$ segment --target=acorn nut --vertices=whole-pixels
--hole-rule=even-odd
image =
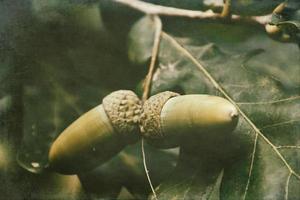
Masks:
[[[52,145],[49,154],[49,168],[63,174],[75,174],[92,169],[105,162],[118,153],[128,144],[136,142],[140,137],[139,130],[138,121],[141,111],[141,102],[134,92],[127,90],[120,90],[110,94],[103,99],[102,104],[92,109],[80,117],[62,132]]]
[[[266,23],[265,28],[266,32],[271,35],[275,35],[280,33],[282,31],[280,29],[277,25],[267,24]]]
[[[190,139],[195,141],[198,138],[208,137],[214,135],[225,135],[230,132],[236,127],[238,120],[238,111],[229,101],[221,97],[215,96],[195,94],[191,95],[184,95],[180,96],[179,94],[167,91],[158,94],[151,97],[144,103],[140,123],[141,132],[144,138],[145,137],[147,142],[159,148],[171,148],[176,147],[184,143],[188,144]]]

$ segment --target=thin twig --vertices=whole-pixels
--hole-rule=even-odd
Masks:
[[[152,80],[158,55],[160,41],[161,37],[162,29],[162,25],[161,21],[159,17],[155,15],[153,18],[155,26],[155,29],[154,42],[152,50],[151,59],[149,67],[149,70],[144,83],[143,93],[142,100],[143,104],[148,98],[150,93]],[[145,151],[144,146],[144,141],[143,137],[141,141],[142,145],[142,151],[143,163],[146,175],[153,194],[154,199],[157,200],[157,196],[150,177],[148,168],[147,168]]]
[[[222,18],[231,18],[231,12],[230,8],[231,4],[231,0],[225,0],[225,2],[223,6],[223,9],[220,15],[221,15]]]
[[[194,18],[199,19],[222,19],[222,18],[221,14],[217,13],[215,13],[211,10],[205,11],[193,10],[183,9],[165,6],[158,5],[141,1],[139,0],[113,0],[116,2],[122,4],[146,14],[163,16],[178,17]],[[268,16],[255,16],[249,17],[251,20],[259,24],[264,25],[268,23],[270,21],[271,15],[266,15]],[[232,20],[239,20],[244,17],[242,17],[238,15],[232,15],[231,21]]]
[[[142,100],[143,102],[147,100],[150,93],[152,80],[156,62],[158,54],[160,41],[162,29],[162,25],[161,21],[158,16],[155,16],[153,17],[156,28],[155,26],[155,29],[154,42],[152,50],[151,59],[149,67],[149,70],[144,83],[143,93]]]
[[[146,14],[156,15],[167,16],[175,16],[180,17],[197,18],[202,19],[211,18],[216,18],[220,17],[220,15],[212,12],[207,12],[191,10],[183,9],[158,5],[137,0],[113,0],[116,2],[123,4],[132,8],[140,11]]]
[[[142,147],[142,151],[143,163],[147,178],[153,194],[154,199],[157,200],[158,200],[155,190],[151,181],[150,175],[149,174],[149,170],[147,168],[146,160],[145,151],[144,144],[144,140],[142,137],[141,143]]]

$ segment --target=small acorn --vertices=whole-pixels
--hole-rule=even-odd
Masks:
[[[279,41],[283,43],[290,43],[294,42],[294,37],[285,29],[284,29],[282,25],[280,25],[266,24],[265,27],[266,32],[268,33],[269,37],[275,40]]]
[[[270,24],[266,24],[265,27],[266,32],[271,35],[275,35],[280,33],[281,32],[280,28],[276,25]]]
[[[102,104],[92,109],[80,117],[61,133],[51,146],[49,154],[49,168],[63,174],[77,174],[83,171],[88,171],[105,162],[118,153],[127,145],[136,142],[140,137],[138,124],[141,111],[141,102],[134,92],[127,90],[120,90],[110,94],[103,99]]]
[[[198,138],[209,137],[209,135],[221,135],[232,131],[236,127],[238,120],[238,110],[227,100],[218,96],[202,95],[198,94],[190,95],[180,95],[176,93],[166,91],[150,97],[144,104],[140,122],[141,134],[146,138],[147,142],[159,148],[171,148],[179,146],[190,141],[194,141]]]
[[[274,24],[269,23],[265,25],[265,29],[268,34],[272,37],[275,38],[280,39],[282,35],[282,31],[279,26],[278,26]],[[274,14],[272,15],[277,15],[281,13],[284,9],[286,5],[286,3],[284,2],[282,3],[281,3],[274,9],[272,13]]]

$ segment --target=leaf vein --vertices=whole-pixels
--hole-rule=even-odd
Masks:
[[[290,120],[277,123],[264,126],[259,129],[263,130],[264,129],[271,128],[275,127],[282,126],[295,123],[300,122],[300,118],[298,119],[294,119]]]
[[[290,172],[287,178],[285,190],[285,200],[288,200],[289,187],[290,179],[292,175],[292,173]]]
[[[277,149],[300,149],[300,146],[297,146],[288,145],[284,146],[277,146]]]
[[[300,99],[300,96],[295,96],[287,98],[283,99],[280,99],[271,101],[259,102],[239,102],[236,104],[243,105],[251,105],[266,104],[275,104],[285,102],[296,100]]]
[[[253,150],[251,158],[251,162],[250,166],[249,171],[247,182],[244,193],[243,198],[243,200],[247,199],[246,198],[246,197],[250,183],[251,178],[253,169],[255,156],[256,152],[257,144],[258,137],[258,133],[256,133],[255,136],[255,138],[253,146]]]

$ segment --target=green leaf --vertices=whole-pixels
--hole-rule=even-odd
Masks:
[[[58,18],[54,18],[45,13],[40,11],[49,7],[42,7],[39,11],[33,13],[26,18],[17,20],[33,25],[26,26],[20,31],[20,27],[14,27],[20,36],[14,39],[17,55],[23,58],[23,62],[20,71],[22,75],[23,91],[23,135],[22,142],[18,157],[20,164],[27,169],[34,172],[39,172],[39,167],[43,167],[47,164],[49,147],[60,132],[84,112],[101,103],[104,96],[113,90],[120,89],[134,88],[137,79],[132,78],[132,74],[136,74],[136,77],[139,77],[138,71],[128,63],[127,56],[122,54],[115,42],[113,37],[111,37],[105,32],[101,26],[100,14],[97,5],[90,6],[66,4],[67,6],[53,4],[48,8]],[[37,169],[33,166],[39,166]]]
[[[138,22],[136,22],[129,33],[128,40],[128,52],[129,60],[132,62],[139,64],[143,64],[148,60],[151,58],[152,49],[153,43],[153,39],[154,37],[156,24],[152,17],[148,16],[148,17],[141,18]],[[145,37],[135,37],[138,35],[142,35]]]
[[[100,197],[104,198],[105,197],[116,198],[122,186],[126,187],[130,193],[139,199],[146,199],[150,191],[145,174],[143,163],[141,156],[141,147],[140,143],[128,146],[116,156],[107,162],[93,170],[79,175],[85,189],[92,194],[96,194]],[[152,183],[156,186],[160,184],[170,173],[170,172],[175,166],[178,154],[177,149],[169,150],[160,150],[146,144],[145,147],[148,171],[151,175]]]
[[[218,189],[223,172],[220,164],[220,160],[216,159],[216,152],[207,155],[206,149],[199,145],[197,146],[193,146],[193,148],[188,147],[181,147],[179,160],[175,169],[166,181],[163,182],[156,188],[157,198],[160,199],[215,199],[219,192]],[[195,151],[200,152],[196,155],[193,155]],[[154,199],[153,195],[151,199]]]
[[[157,69],[154,75],[152,93],[180,88],[186,93],[205,93],[222,96],[230,100],[240,111],[240,121],[237,128],[225,144],[215,143],[213,150],[209,149],[203,150],[208,155],[225,152],[219,164],[213,164],[206,174],[202,172],[202,167],[207,160],[203,156],[203,151],[191,151],[187,154],[181,150],[181,158],[184,162],[179,161],[177,168],[170,177],[157,188],[157,195],[163,199],[182,199],[186,198],[209,199],[210,189],[216,185],[216,179],[224,168],[224,172],[220,188],[220,199],[299,199],[300,167],[299,163],[300,153],[299,149],[300,139],[299,109],[300,103],[299,90],[300,82],[298,77],[299,71],[299,51],[295,45],[282,45],[269,39],[259,27],[252,26],[248,27],[244,24],[224,24],[216,22],[204,22],[194,23],[186,20],[184,24],[179,22],[180,28],[170,20],[163,28],[166,32],[162,33]],[[256,34],[249,34],[243,38],[233,37],[237,30],[245,31],[250,28]],[[194,164],[192,170],[186,157],[195,158],[203,157],[202,163]],[[226,34],[231,35],[231,40],[226,40]],[[136,39],[144,35],[135,35]],[[214,36],[219,34],[219,38]],[[145,44],[145,49],[149,48]]]

